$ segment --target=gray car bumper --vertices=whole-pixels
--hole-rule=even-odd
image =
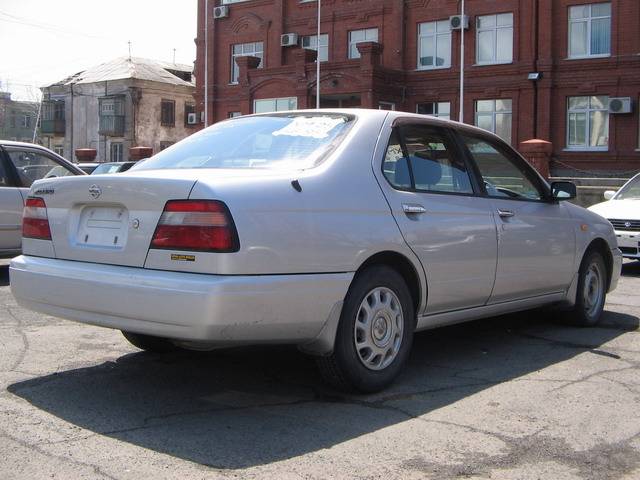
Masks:
[[[354,273],[281,275],[229,276],[194,274],[88,263],[27,256],[14,258],[10,267],[11,289],[19,304],[42,313],[94,325],[181,340],[202,341],[218,344],[283,343],[304,344],[316,339],[329,319],[343,300]]]

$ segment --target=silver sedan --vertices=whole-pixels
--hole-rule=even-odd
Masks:
[[[20,305],[51,315],[121,330],[130,342],[145,350],[162,352],[177,348],[205,348],[237,344],[286,343],[317,356],[320,369],[329,382],[342,388],[364,391],[381,390],[397,376],[409,355],[414,331],[543,306],[557,306],[566,320],[579,325],[594,325],[600,318],[607,293],[616,287],[622,262],[612,225],[597,215],[564,201],[575,196],[575,186],[564,182],[549,185],[517,152],[491,133],[464,125],[409,113],[359,110],[310,110],[248,116],[221,122],[175,145],[123,174],[38,181],[32,186],[24,215],[24,255],[11,261],[11,288]]]

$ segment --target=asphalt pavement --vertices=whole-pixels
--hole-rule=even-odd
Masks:
[[[603,323],[595,328],[572,328],[553,322],[547,312],[535,312],[499,317],[418,334],[408,367],[392,388],[372,396],[343,395],[324,386],[311,359],[291,348],[277,347],[242,348],[204,353],[146,354],[129,345],[117,331],[78,324],[30,312],[16,305],[9,289],[6,266],[0,272],[0,479],[239,479],[376,479],[640,479],[640,262],[626,262],[619,289],[608,297]]]

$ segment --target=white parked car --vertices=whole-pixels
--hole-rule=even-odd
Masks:
[[[640,259],[640,172],[627,182],[618,192],[612,191],[605,191],[604,196],[607,201],[589,207],[590,210],[609,220],[613,226],[617,237],[618,245],[624,257],[632,259]]]
[[[563,181],[548,185],[521,156],[496,136],[476,128],[420,115],[374,110],[311,110],[246,116],[217,123],[121,174],[38,181],[32,186],[24,215],[24,255],[13,260],[10,267],[11,288],[19,304],[46,314],[121,330],[130,342],[145,350],[267,343],[293,344],[316,356],[325,378],[339,387],[369,392],[385,388],[398,374],[409,355],[414,331],[543,306],[564,307],[566,318],[579,325],[594,325],[602,314],[606,293],[617,286],[622,260],[611,224],[596,214],[564,201],[575,196],[575,185]]]

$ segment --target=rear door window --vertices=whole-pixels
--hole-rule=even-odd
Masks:
[[[46,178],[50,178],[74,175],[74,173],[45,154],[31,150],[12,149],[7,151],[7,156],[15,169],[20,187],[29,188],[34,181]]]
[[[467,194],[474,194],[471,180],[464,161],[454,147],[446,130],[441,128],[427,125],[417,124],[415,125],[405,125],[395,129],[390,138],[385,157],[383,170],[386,178],[396,188],[438,193]]]

